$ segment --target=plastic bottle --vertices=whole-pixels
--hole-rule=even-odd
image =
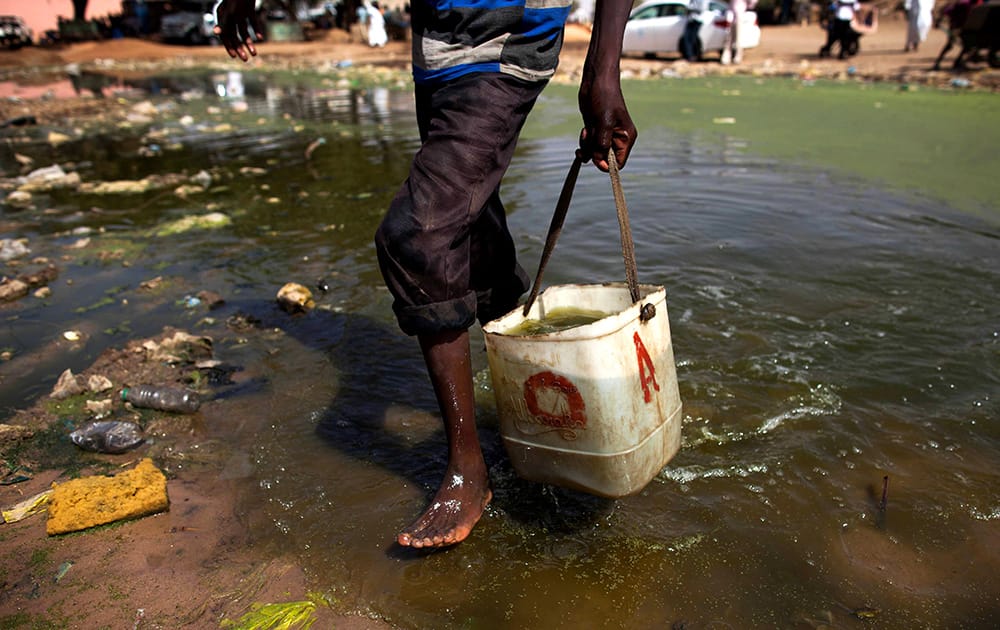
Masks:
[[[181,388],[150,385],[139,385],[122,389],[122,400],[131,403],[134,407],[146,408],[179,413],[192,413],[198,410],[201,402],[196,393]]]

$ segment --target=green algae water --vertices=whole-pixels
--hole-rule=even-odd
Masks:
[[[531,336],[542,335],[570,329],[590,324],[610,315],[600,311],[571,307],[553,309],[541,319],[528,318],[504,332],[508,335],[521,336]]]
[[[711,143],[711,138],[724,139],[758,156],[811,165],[843,173],[914,198],[930,197],[994,222],[1000,222],[1000,179],[983,175],[996,160],[996,147],[1000,145],[1000,115],[995,94],[980,91],[937,89],[891,83],[844,82],[745,77],[710,77],[624,82],[623,91],[639,132],[636,151],[657,139],[648,137],[649,132],[666,128]],[[570,134],[580,126],[575,117],[561,110],[548,111],[542,102],[543,114],[529,121],[527,132],[541,136]],[[549,85],[545,94],[574,98],[575,88],[564,85]]]
[[[997,95],[878,86],[732,78],[630,82],[624,87],[641,136],[621,178],[629,206],[640,282],[665,286],[684,416],[681,451],[641,493],[614,502],[523,481],[515,476],[500,439],[481,333],[472,329],[479,431],[495,496],[469,540],[445,552],[421,553],[395,547],[394,535],[421,514],[446,469],[447,442],[417,342],[399,332],[375,259],[371,238],[419,143],[409,93],[248,83],[246,121],[225,131],[227,102],[210,89],[153,99],[171,108],[150,129],[115,127],[60,145],[60,164],[77,169],[85,181],[138,178],[162,172],[210,173],[213,185],[184,199],[168,190],[121,197],[57,191],[35,193],[33,209],[3,209],[0,237],[25,239],[32,256],[59,261],[60,275],[49,295],[6,304],[0,328],[0,399],[6,411],[47,394],[64,368],[78,372],[102,352],[171,326],[192,331],[225,329],[228,321],[258,322],[254,335],[235,328],[215,339],[216,358],[239,369],[237,383],[206,404],[189,434],[200,448],[166,463],[181,482],[196,453],[237,485],[240,519],[253,534],[254,552],[302,565],[312,589],[340,610],[405,628],[990,628],[1000,616],[1000,552],[995,544],[1000,517],[1000,236],[994,156],[1000,125]],[[502,189],[521,265],[535,268],[579,131],[575,89],[552,85],[532,116]],[[545,279],[552,284],[623,280],[617,217],[607,175],[585,167]],[[0,168],[10,180],[22,173],[15,152],[45,166],[55,159],[42,130],[5,130],[25,137],[0,146]],[[292,317],[275,306],[275,293],[288,280],[316,288],[316,310]],[[208,210],[225,213],[232,223],[179,235],[149,236],[156,227]],[[219,292],[226,303],[212,311],[190,305],[200,289]],[[83,342],[66,345],[65,330],[81,331]],[[320,136],[327,141],[306,158],[304,150]],[[155,292],[139,286],[160,277]]]

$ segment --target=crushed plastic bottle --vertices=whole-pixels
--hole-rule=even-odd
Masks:
[[[183,388],[149,385],[139,385],[122,389],[122,400],[131,403],[134,407],[146,408],[178,413],[193,413],[199,409],[201,402],[197,394]]]
[[[144,442],[142,428],[134,422],[106,420],[89,423],[69,434],[72,442],[83,449],[96,452],[116,454],[124,453]]]

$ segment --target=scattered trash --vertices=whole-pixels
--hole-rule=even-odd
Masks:
[[[201,300],[201,302],[207,305],[210,310],[213,310],[222,306],[225,304],[224,298],[219,294],[212,291],[202,290],[197,293],[197,298]]]
[[[5,509],[0,510],[0,514],[3,523],[13,523],[45,510],[53,491],[52,489],[48,489]]]
[[[111,477],[99,476],[85,477],[54,484],[49,502],[47,528],[48,535],[63,534],[126,519],[141,517],[167,510],[169,505],[165,475],[154,466],[151,459],[145,458],[133,469]]]
[[[317,289],[324,293],[329,291],[330,287],[329,282],[324,278],[322,278],[317,281]]]
[[[0,479],[0,485],[12,485],[26,481],[30,481],[31,477],[23,474],[15,473],[14,474],[10,474]]]
[[[85,390],[84,386],[80,385],[70,369],[66,369],[60,376],[49,397],[56,400],[60,400],[83,393]]]
[[[160,341],[148,340],[141,344],[147,355],[147,360],[173,364],[182,363],[189,363],[212,358],[213,352],[213,342],[211,338],[206,336],[194,336],[182,331],[177,331],[170,337],[165,337]]]
[[[32,289],[46,285],[54,280],[58,277],[58,271],[55,266],[50,265],[37,272],[23,274],[15,278],[3,278],[0,282],[0,302],[17,300],[27,295]]]
[[[191,184],[184,184],[174,189],[173,193],[178,197],[185,199],[190,196],[203,193],[205,189],[199,185]]]
[[[28,255],[31,252],[27,245],[28,239],[23,238],[19,239],[8,238],[4,239],[0,239],[0,262],[5,262]]]
[[[190,183],[200,186],[204,189],[210,188],[213,182],[213,176],[205,170],[201,170],[190,178]]]
[[[114,386],[110,379],[102,375],[95,374],[88,377],[87,382],[87,389],[92,392],[97,393],[103,392],[109,390]]]
[[[292,313],[304,312],[310,310],[315,307],[315,303],[311,291],[301,284],[290,282],[281,287],[277,295],[277,300],[281,308],[287,312]]]
[[[4,205],[12,209],[23,210],[30,208],[33,202],[33,195],[29,192],[20,190],[16,190],[9,193],[4,200]]]
[[[717,117],[713,119],[713,124],[735,124],[736,122],[735,117]]]
[[[99,195],[130,194],[140,194],[175,187],[185,182],[186,177],[180,174],[172,174],[160,175],[154,174],[139,180],[116,180],[93,183],[83,182],[79,187],[80,192]]]
[[[108,399],[98,400],[89,400],[85,401],[85,408],[87,412],[93,419],[98,420],[111,416],[114,411],[113,401],[109,398]]]
[[[66,331],[61,335],[67,340],[73,342],[79,341],[82,339],[82,335],[78,331],[70,330],[71,331]]]
[[[54,131],[50,131],[47,137],[48,143],[54,146],[57,146],[71,140],[70,136]]]
[[[121,454],[136,447],[144,442],[144,438],[141,427],[136,423],[125,421],[104,420],[91,422],[69,434],[72,442],[81,448],[88,451],[112,454]]]
[[[122,400],[127,402],[138,408],[145,408],[178,413],[193,413],[199,409],[201,402],[196,393],[182,388],[148,385],[136,385],[138,386],[124,388],[121,394]]]
[[[4,279],[0,284],[0,301],[13,301],[21,298],[27,295],[30,290],[30,286],[25,282],[16,278],[11,279]]]
[[[139,289],[149,291],[158,289],[163,284],[163,280],[162,276],[157,276],[157,277],[147,280],[140,282]]]
[[[54,583],[59,583],[62,578],[66,575],[74,563],[71,561],[64,561],[59,567],[54,578]]]
[[[18,190],[22,192],[46,192],[61,189],[77,189],[81,183],[81,178],[78,172],[66,172],[58,165],[54,164],[49,166],[36,169],[24,176],[18,178]]]
[[[965,88],[970,87],[971,83],[968,79],[962,78],[956,78],[951,81],[951,87]]]
[[[0,124],[0,128],[5,128],[14,126],[17,127],[31,125],[37,125],[37,118],[33,115],[24,115],[5,120]]]

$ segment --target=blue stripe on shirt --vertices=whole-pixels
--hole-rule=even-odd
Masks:
[[[518,7],[524,7],[526,0],[427,0],[426,4],[437,11],[445,11],[455,9],[474,9],[486,11],[503,8]]]
[[[571,7],[561,7],[557,8],[536,9],[526,8],[522,22],[526,28],[520,33],[527,37],[546,34],[553,35],[562,30],[567,20]]]
[[[464,75],[478,72],[487,73],[496,73],[500,72],[500,62],[484,62],[478,63],[462,64],[434,70],[429,70],[420,68],[414,65],[413,70],[414,81],[419,84],[433,82],[441,82],[450,80]]]

